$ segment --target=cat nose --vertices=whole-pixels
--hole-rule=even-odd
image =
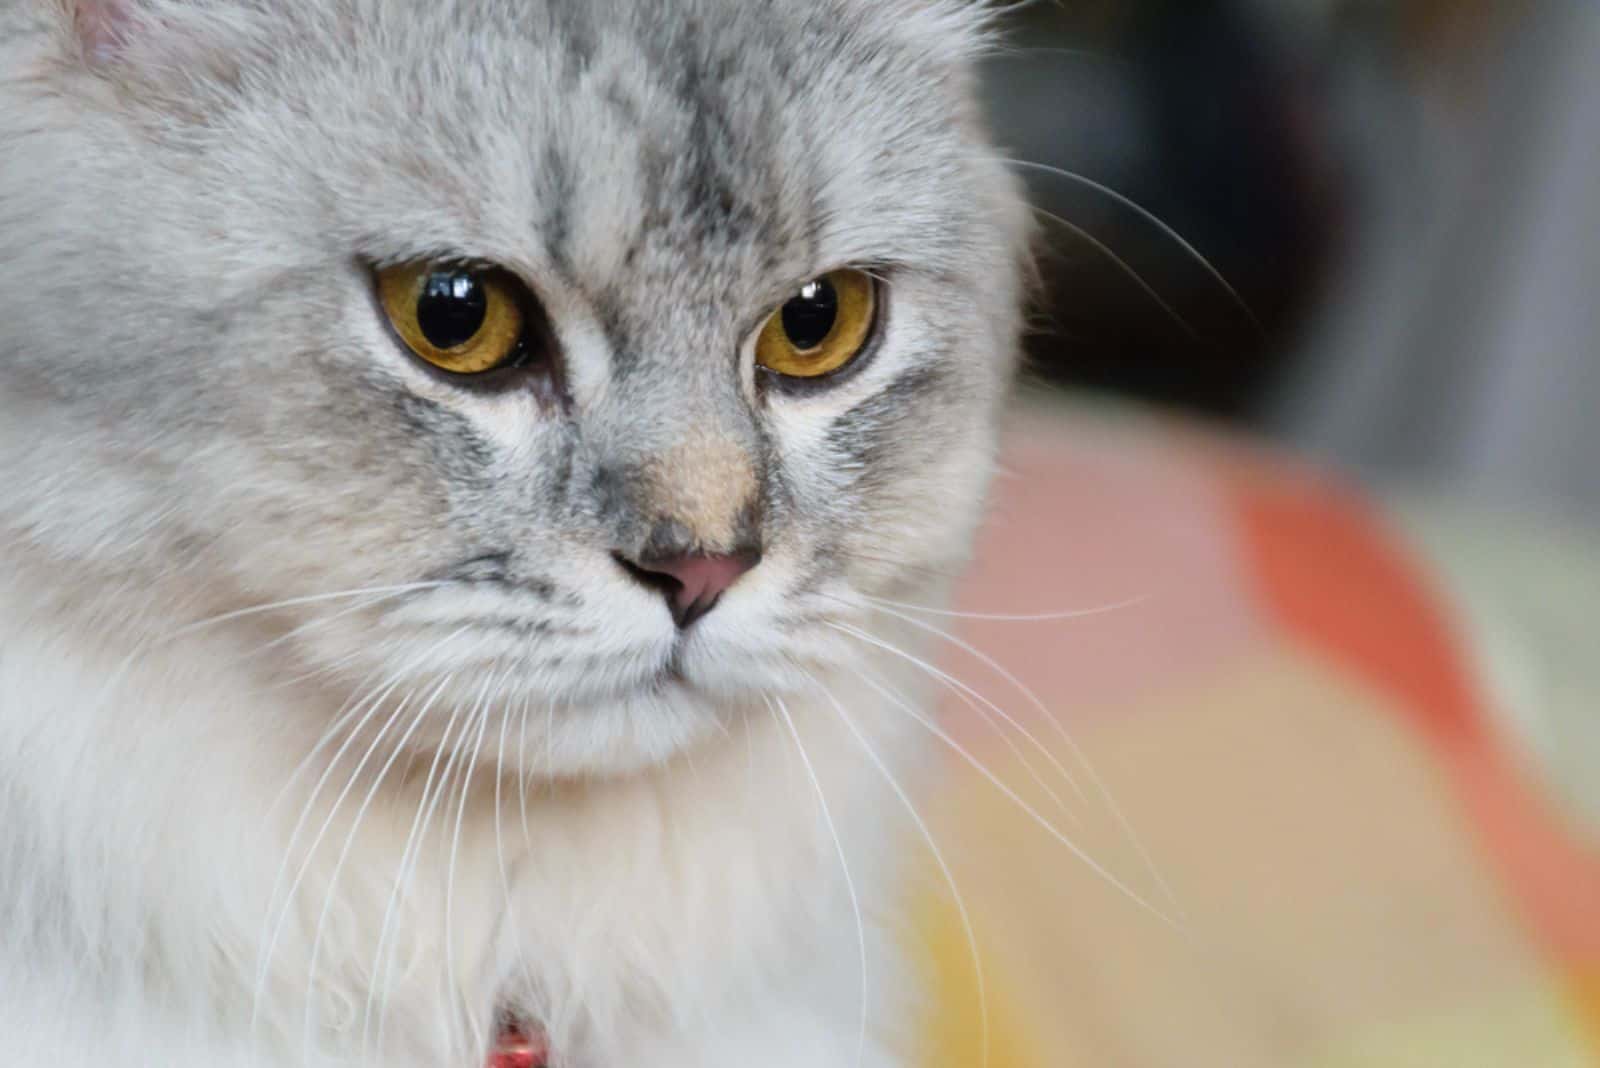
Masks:
[[[618,562],[640,582],[661,592],[678,627],[686,629],[713,609],[725,591],[761,561],[760,550],[749,549],[728,554],[682,553],[662,556],[644,555],[634,560],[617,553]]]

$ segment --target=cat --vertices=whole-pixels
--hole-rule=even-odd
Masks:
[[[9,1068],[358,1066],[477,1068],[503,1032],[536,1034],[568,1068],[903,1067],[916,1058],[919,1003],[914,964],[896,938],[896,888],[909,869],[903,806],[930,749],[924,640],[881,602],[942,603],[979,519],[1018,338],[1029,224],[1019,188],[990,145],[975,94],[974,63],[994,39],[993,10],[938,0],[0,0],[0,472],[0,1062]]]

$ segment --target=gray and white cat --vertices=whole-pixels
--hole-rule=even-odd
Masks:
[[[971,64],[988,31],[981,6],[932,0],[0,0],[0,1064],[17,1068],[357,1065],[478,1068],[504,1018],[543,1029],[557,1066],[903,1066],[917,1034],[917,990],[894,945],[897,809],[924,747],[918,637],[878,601],[939,603],[977,521],[1016,337],[1025,211],[976,114]]]

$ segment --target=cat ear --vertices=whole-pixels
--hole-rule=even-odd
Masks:
[[[240,63],[271,45],[265,16],[244,4],[205,4],[179,0],[46,0],[59,10],[69,45],[90,68],[106,72],[126,66],[139,66],[154,76],[177,72],[188,77],[225,79],[237,75]]]
[[[93,65],[104,65],[118,58],[128,44],[138,21],[139,0],[57,0],[62,6],[85,59]]]

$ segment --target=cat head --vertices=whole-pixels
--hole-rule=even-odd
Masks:
[[[667,757],[763,697],[862,662],[871,649],[836,627],[861,616],[864,598],[927,594],[960,564],[979,512],[998,408],[1014,359],[1023,220],[1017,188],[984,139],[969,67],[984,38],[981,10],[938,0],[280,0],[3,0],[0,96],[0,250],[13,298],[0,326],[0,433],[16,490],[8,525],[72,572],[138,585],[156,631],[227,613],[274,638],[274,655],[354,698],[536,712],[541,771],[613,770]]]

